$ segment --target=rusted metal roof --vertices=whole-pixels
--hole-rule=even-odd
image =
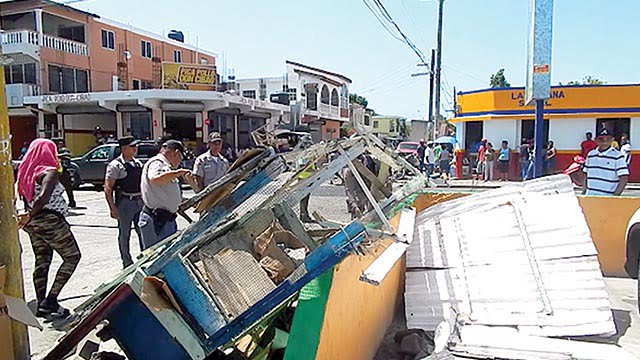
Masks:
[[[409,328],[434,329],[440,321],[456,318],[470,324],[517,327],[523,333],[547,336],[572,336],[616,333],[607,292],[587,224],[568,177],[560,175],[477,194],[436,205],[417,215],[415,239],[407,251],[406,315]]]

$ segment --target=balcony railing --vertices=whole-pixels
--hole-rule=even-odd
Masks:
[[[40,46],[64,52],[82,56],[88,56],[88,46],[83,43],[67,39],[44,34],[43,33],[42,42],[39,41],[39,33],[28,30],[22,30],[18,31],[8,31],[1,34],[2,47],[11,46],[11,49],[16,49],[15,46],[24,45]],[[8,52],[9,48],[4,52]]]
[[[334,106],[327,104],[320,103],[319,111],[321,116],[325,116],[333,118],[341,118],[340,109],[338,106]]]

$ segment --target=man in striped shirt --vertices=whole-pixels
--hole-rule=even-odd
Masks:
[[[584,171],[586,175],[585,183],[586,195],[603,196],[619,196],[623,191],[628,181],[629,171],[623,154],[612,146],[613,137],[608,129],[604,128],[599,131],[596,140],[598,147],[588,153]]]

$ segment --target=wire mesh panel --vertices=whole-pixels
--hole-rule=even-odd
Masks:
[[[215,254],[210,254],[204,251],[200,252],[203,266],[208,279],[207,283],[225,316],[229,319],[233,319],[256,303],[274,289],[275,285],[263,270],[260,265],[251,253],[242,250],[225,249]]]

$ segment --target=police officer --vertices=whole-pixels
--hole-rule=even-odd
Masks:
[[[141,183],[141,188],[144,205],[139,221],[140,230],[142,235],[143,249],[148,248],[177,232],[176,215],[182,200],[182,195],[179,178],[183,177],[190,183],[194,182],[191,170],[179,168],[185,152],[184,144],[177,140],[167,140],[161,146],[159,154],[148,161],[143,167]]]
[[[143,249],[140,230],[138,224],[139,216],[143,206],[141,194],[141,180],[143,165],[135,156],[137,151],[138,140],[131,136],[126,136],[119,139],[118,142],[122,154],[108,164],[105,177],[105,196],[110,209],[111,217],[118,220],[119,235],[118,237],[119,249],[124,269],[133,263],[129,247],[132,222],[140,242],[140,249]]]
[[[209,150],[197,157],[194,164],[193,174],[195,175],[198,187],[195,191],[200,191],[221,178],[226,173],[229,168],[229,162],[221,153],[223,142],[221,136],[217,131],[210,134],[208,144]]]

